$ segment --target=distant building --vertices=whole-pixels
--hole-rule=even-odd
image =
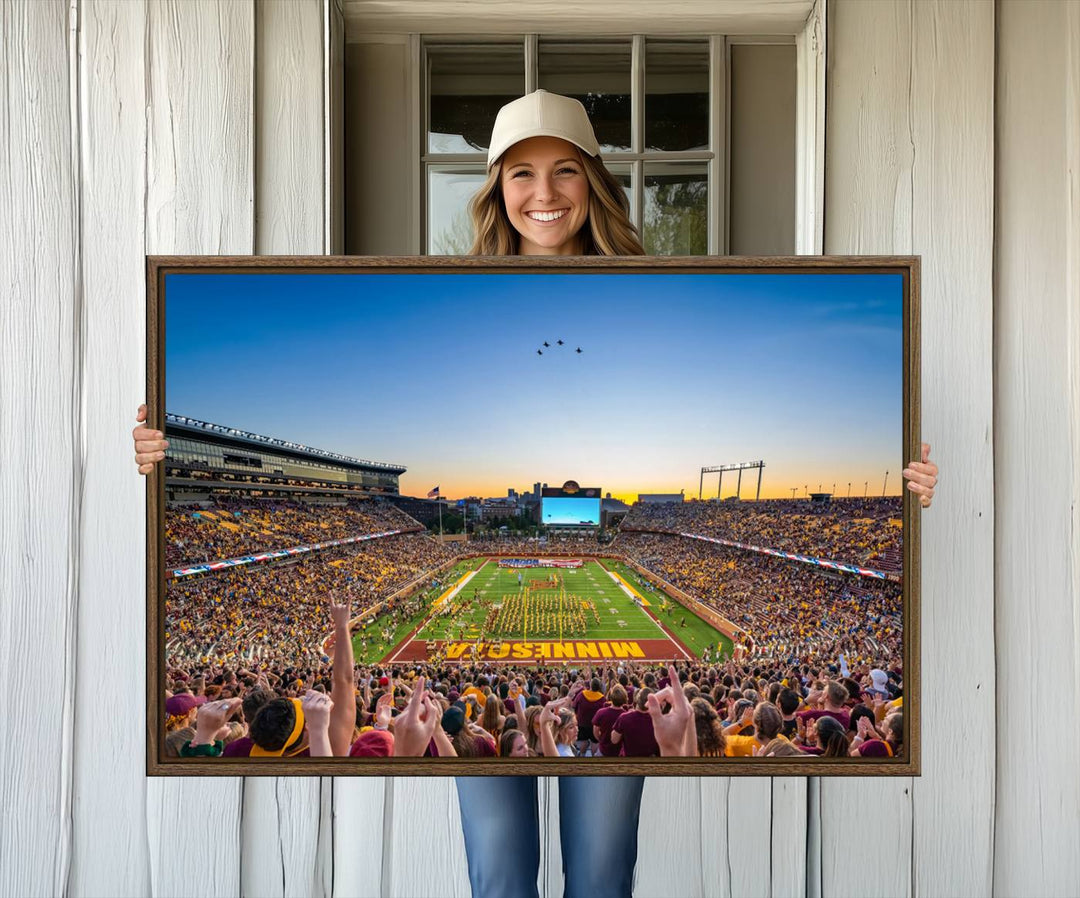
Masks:
[[[678,494],[638,494],[638,502],[644,504],[682,503],[685,499],[684,490]]]
[[[426,526],[438,521],[440,504],[446,505],[444,500],[432,500],[397,495],[388,497],[388,500],[407,514]]]
[[[488,500],[482,503],[479,507],[479,517],[483,520],[492,520],[503,519],[516,516],[518,513],[518,508],[516,500],[504,500]]]
[[[601,525],[603,529],[610,529],[618,525],[629,512],[630,508],[627,504],[619,500],[610,498],[610,492],[607,497],[602,500],[601,505]]]
[[[458,501],[458,509],[459,513],[463,512],[467,521],[479,521],[483,519],[485,515],[484,509],[491,503],[498,505],[509,502],[503,497],[492,499],[487,499],[476,496],[470,496]],[[512,505],[516,512],[516,502]]]

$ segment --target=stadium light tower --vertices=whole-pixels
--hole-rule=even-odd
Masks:
[[[868,481],[864,482],[864,498],[867,497],[868,493]]]
[[[883,490],[882,495],[883,499],[885,496],[887,484],[888,474],[889,473],[886,469],[883,485]]]
[[[762,472],[765,465],[763,460],[751,462],[745,462],[715,466],[702,467],[699,482],[699,500],[702,500],[704,473],[719,473],[717,500],[721,499],[722,477],[724,471],[738,471],[737,496],[741,498],[741,472],[745,469],[758,469],[757,491],[755,500],[760,499],[760,492],[762,477]]]
[[[795,493],[797,488],[793,487],[792,490],[792,499],[796,498],[795,497]]]
[[[848,482],[848,486],[847,497],[850,498],[851,486],[851,482]]]

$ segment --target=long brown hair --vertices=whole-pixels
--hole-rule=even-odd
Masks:
[[[700,757],[724,757],[726,752],[726,740],[717,710],[705,699],[696,698],[691,701],[691,705],[694,715]]]
[[[590,189],[587,220],[579,233],[583,241],[582,255],[643,255],[644,251],[637,232],[629,217],[629,203],[622,186],[599,158],[578,152],[579,158]],[[519,255],[520,236],[511,224],[506,212],[501,189],[501,177],[504,154],[489,170],[487,179],[470,201],[468,208],[473,227],[474,240],[469,255]]]
[[[524,732],[528,748],[533,755],[542,755],[540,736],[534,730],[533,723],[543,709],[540,705],[526,706],[524,717]]]
[[[501,712],[501,701],[496,693],[488,695],[480,720],[481,727],[490,733],[498,740],[502,729],[505,723],[505,718]]]

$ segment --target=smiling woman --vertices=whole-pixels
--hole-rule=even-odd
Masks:
[[[601,161],[597,142],[583,105],[574,99],[538,90],[503,106],[496,119],[488,153],[488,177],[469,205],[474,229],[473,255],[643,255],[644,251],[636,230],[629,219],[629,205],[622,187]]]
[[[519,252],[523,255],[581,255],[583,242],[580,232],[588,215],[589,188],[578,149],[561,138],[538,136],[517,143],[507,151],[501,165],[500,179],[504,205],[510,223],[519,234]]]

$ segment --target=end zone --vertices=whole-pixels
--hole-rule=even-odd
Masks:
[[[547,662],[585,661],[591,663],[620,660],[650,662],[693,659],[691,653],[675,641],[667,639],[610,640],[596,639],[591,640],[533,641],[507,640],[486,642],[432,641],[409,639],[389,654],[383,663],[416,662],[427,662],[435,655],[440,655],[449,663],[471,663],[479,661],[513,664],[541,664]]]

